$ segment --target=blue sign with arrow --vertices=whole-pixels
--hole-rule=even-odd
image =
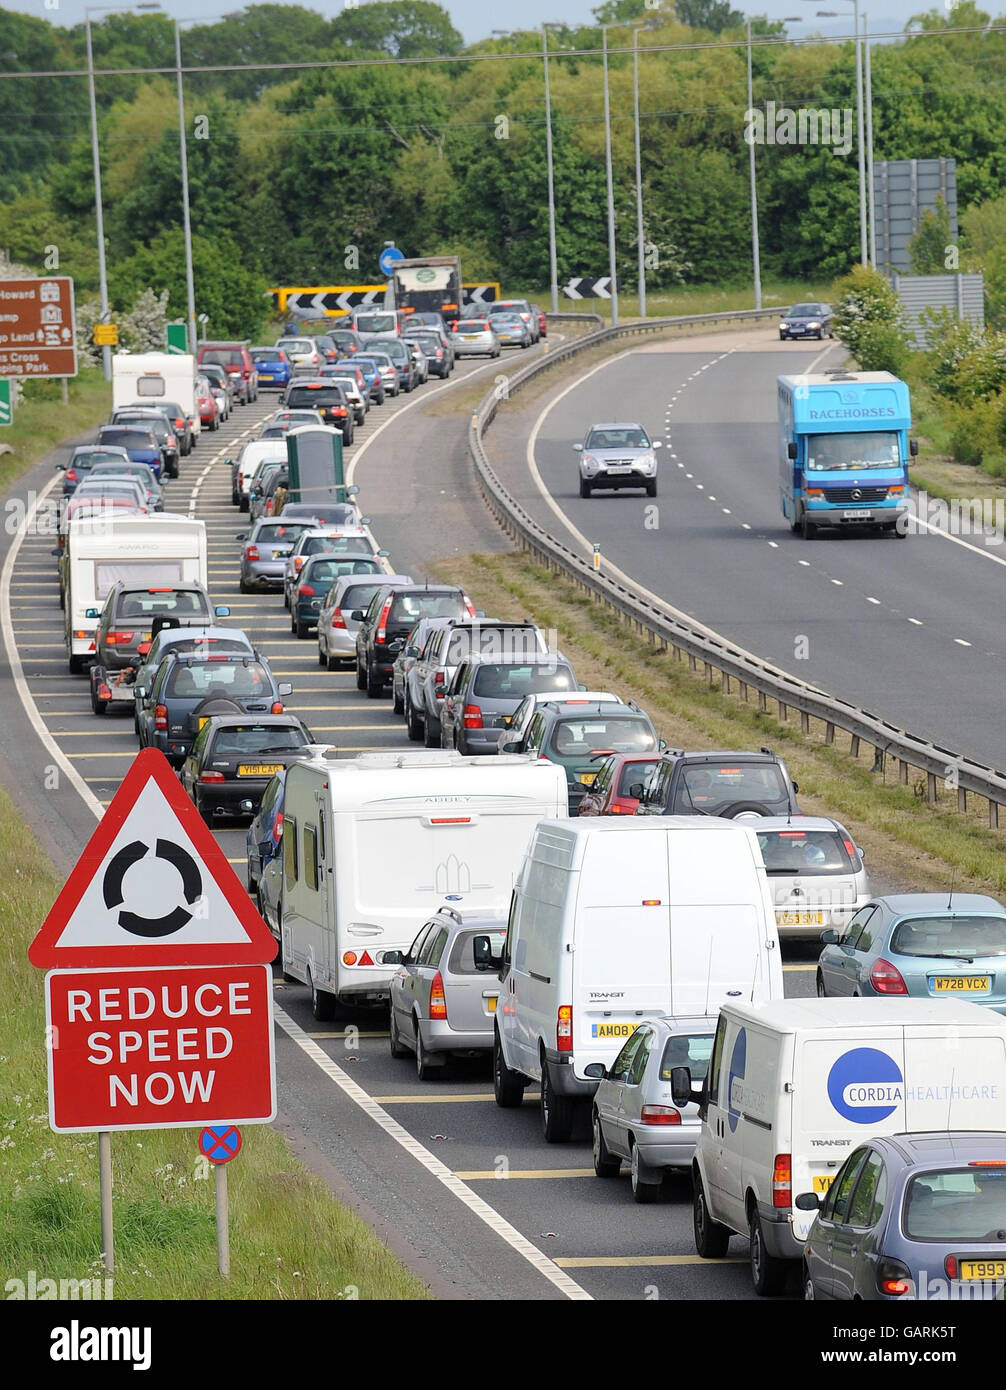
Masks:
[[[404,252],[394,246],[390,246],[384,248],[379,257],[379,267],[382,273],[386,275],[390,275],[395,262],[404,258]]]

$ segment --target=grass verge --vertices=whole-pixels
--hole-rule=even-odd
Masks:
[[[463,584],[484,610],[502,618],[518,618],[530,613],[542,627],[556,630],[558,645],[571,660],[579,678],[591,688],[612,689],[648,709],[661,736],[673,746],[735,749],[770,745],[783,755],[800,786],[800,801],[806,812],[838,817],[866,850],[868,866],[900,887],[933,892],[947,886],[954,873],[957,889],[1002,895],[1006,890],[1006,857],[1001,833],[990,831],[977,803],[965,813],[956,811],[956,792],[942,789],[942,800],[931,806],[924,801],[924,778],[915,772],[908,786],[898,784],[896,766],[889,763],[884,774],[874,772],[872,748],[854,759],[847,750],[847,742],[825,745],[823,729],[802,735],[797,714],[791,711],[788,723],[770,710],[759,713],[755,696],[750,703],[723,693],[719,677],[712,683],[618,622],[617,618],[568,580],[546,571],[521,553],[474,555],[437,562],[430,570],[443,580]]]
[[[117,1299],[424,1299],[428,1289],[393,1257],[370,1230],[293,1157],[283,1137],[266,1125],[246,1127],[241,1155],[229,1168],[232,1274],[226,1282],[217,1274],[213,1181],[201,1177],[194,1130],[145,1131],[112,1135],[116,1264],[113,1293]],[[0,882],[0,1075],[0,1280],[38,1278],[84,1278],[100,1276],[100,1228],[96,1135],[56,1135],[48,1128],[42,974],[27,962],[26,948],[61,887],[48,861],[6,795],[0,791],[0,859],[7,868]]]
[[[683,286],[668,290],[650,290],[647,294],[647,317],[658,317],[721,312],[726,310],[754,308],[753,286],[750,282],[728,286]],[[811,287],[805,281],[766,281],[762,287],[762,307],[787,307],[798,301],[819,300],[827,302],[831,296],[831,282]],[[561,312],[596,312],[607,321],[611,318],[611,302],[602,299],[571,301],[562,296],[560,285],[559,307]],[[621,322],[638,321],[638,297],[635,290],[622,287],[619,294],[619,317]],[[550,304],[549,289],[516,289],[507,291],[507,298],[525,298],[546,307]]]
[[[0,492],[4,491],[58,444],[96,426],[110,414],[112,396],[111,384],[105,382],[100,368],[82,367],[78,377],[68,382],[69,404],[62,405],[60,382],[35,380],[26,383],[26,396],[16,408],[12,425],[0,431],[0,444],[9,444],[14,452],[0,457]]]

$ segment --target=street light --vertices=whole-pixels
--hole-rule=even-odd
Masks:
[[[871,267],[876,268],[876,204],[874,187],[873,144],[872,82],[871,71],[871,56],[868,16],[865,12],[863,16],[865,51],[866,125],[866,157],[867,163],[866,178],[869,201],[869,254]]]
[[[610,27],[622,27],[618,24],[602,24],[603,78],[603,97],[605,136],[606,195],[607,205],[610,292],[611,296],[611,327],[618,325],[618,296],[615,233],[610,110],[608,70],[608,53],[607,32]]]
[[[754,295],[754,308],[759,311],[762,306],[762,292],[760,270],[760,249],[756,178],[755,143],[752,137],[749,141],[749,171],[751,215],[752,259]],[[749,19],[746,24],[747,38],[747,84],[748,112],[753,114],[753,77],[751,24]]]
[[[658,27],[660,21],[652,18],[633,26],[633,88],[637,232],[638,272],[638,310],[640,318],[646,318],[646,295],[643,206],[641,166],[641,135],[639,105],[639,91],[638,40],[640,32]]]
[[[549,230],[550,286],[551,295],[552,314],[558,314],[558,286],[553,151],[551,105],[548,58],[548,29],[562,27],[559,23],[542,22],[542,37],[546,115],[546,140]]]
[[[94,64],[90,15],[100,13],[123,12],[134,10],[150,11],[159,10],[160,5],[153,0],[144,0],[136,5],[94,6],[84,8],[85,22],[93,169],[95,192],[101,322],[109,322],[109,306],[103,220],[100,157],[99,152]],[[103,374],[106,381],[111,380],[111,347],[105,344],[102,348]]]

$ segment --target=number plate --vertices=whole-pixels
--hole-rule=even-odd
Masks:
[[[201,731],[205,724],[209,722],[210,716],[201,716],[198,720],[198,727]]]
[[[606,473],[613,475],[624,475],[629,473],[632,471],[630,467],[626,466],[616,466],[605,469]]]
[[[636,1023],[597,1023],[591,1025],[591,1037],[599,1039],[626,1039],[640,1026]]]
[[[591,786],[595,780],[597,773],[581,773],[578,780],[585,786]]]
[[[152,632],[145,632],[142,637],[141,641],[147,642],[151,640],[152,636]]]
[[[487,1009],[489,1013],[493,1013],[496,1011],[497,1003],[497,996],[489,996],[486,1000]]]
[[[980,993],[989,993],[991,986],[991,977],[987,975],[978,975],[974,976],[963,975],[959,976],[938,976],[930,977],[930,985],[933,992]]]
[[[283,764],[242,764],[238,766],[238,775],[260,777],[273,775],[282,769]]]
[[[827,1193],[833,1181],[833,1175],[823,1175],[813,1177],[813,1192],[820,1194]]]
[[[858,510],[846,510],[842,512],[843,519],[856,519],[869,518],[872,512],[868,509],[860,509]]]
[[[823,912],[777,911],[776,915],[777,925],[782,926],[805,925],[820,925],[823,921]]]
[[[1006,1259],[986,1259],[984,1260],[962,1260],[960,1264],[960,1279],[965,1280],[989,1280],[1006,1278]]]

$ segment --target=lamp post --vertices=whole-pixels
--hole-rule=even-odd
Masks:
[[[869,213],[869,259],[871,267],[876,268],[876,204],[874,186],[874,166],[871,57],[868,16],[865,12],[863,16],[865,51],[866,132],[866,177]]]
[[[546,137],[549,237],[550,282],[552,313],[558,314],[558,285],[554,177],[553,147],[548,48],[548,30],[561,25],[542,22],[542,36],[546,117]]]
[[[754,308],[759,311],[762,307],[762,293],[760,269],[760,249],[758,215],[755,152],[755,145],[753,137],[749,142],[749,171],[751,214],[752,261],[754,296]],[[753,113],[753,80],[751,23],[749,19],[746,24],[747,36],[747,89],[748,111]]]
[[[134,9],[148,11],[160,9],[159,3],[148,2],[134,5],[102,6],[85,7],[85,22],[93,171],[95,190],[96,226],[98,253],[99,287],[102,322],[108,322],[109,308],[103,218],[103,211],[96,103],[95,78],[90,15],[100,13],[126,12]],[[103,375],[106,381],[111,380],[111,347],[105,344],[102,348]]]
[[[605,158],[610,290],[611,298],[611,327],[618,325],[618,296],[613,187],[612,157],[608,66],[608,53],[607,32],[610,27],[621,27],[617,25],[602,24],[603,80],[603,96],[605,135]]]
[[[659,21],[651,19],[633,26],[633,90],[637,230],[638,272],[638,311],[641,318],[646,318],[646,296],[643,203],[641,165],[641,135],[639,105],[639,91],[638,38],[642,30],[656,28]]]

